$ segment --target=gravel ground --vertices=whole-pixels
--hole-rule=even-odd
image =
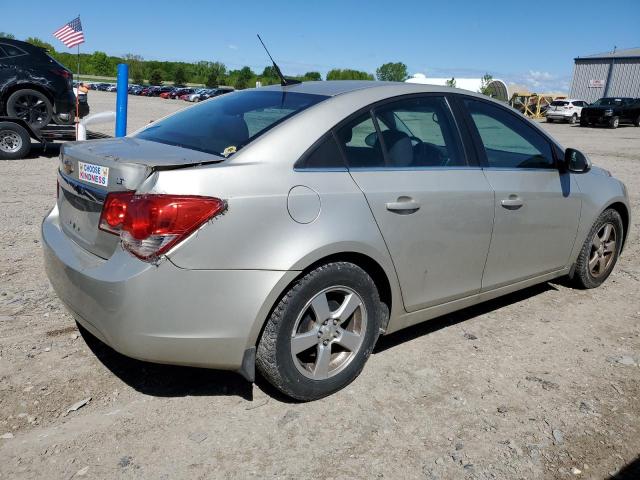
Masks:
[[[382,338],[360,377],[349,387],[328,398],[307,404],[291,403],[261,381],[252,386],[230,373],[148,364],[123,357],[90,337],[84,339],[54,294],[43,271],[39,228],[41,220],[55,201],[56,158],[53,153],[20,161],[0,161],[0,301],[0,478],[358,478],[425,479],[607,478],[635,461],[640,453],[640,257],[638,220],[640,209],[640,128],[588,129],[568,125],[544,124],[565,145],[580,148],[627,184],[635,213],[627,247],[609,280],[599,290],[577,291],[562,282],[547,283]],[[181,101],[130,97],[130,131],[187,105]],[[115,108],[114,93],[90,92],[93,112]],[[99,129],[111,134],[112,125]]]

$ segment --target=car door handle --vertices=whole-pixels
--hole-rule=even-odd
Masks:
[[[389,202],[385,204],[387,210],[404,214],[408,214],[413,213],[420,209],[420,204],[414,200],[408,197],[401,197],[395,202]]]
[[[520,208],[524,205],[523,199],[516,195],[511,195],[507,198],[501,200],[501,204],[503,208],[510,210],[516,210]]]

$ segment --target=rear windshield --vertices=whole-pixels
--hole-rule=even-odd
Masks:
[[[603,98],[598,100],[592,105],[609,106],[618,106],[627,103],[628,99],[626,98]]]
[[[565,101],[553,101],[552,103],[551,101],[551,106],[565,106],[569,105],[569,102]]]
[[[275,91],[249,90],[220,96],[177,113],[149,127],[137,134],[138,138],[219,155],[227,156],[245,146],[258,136],[279,123],[309,107],[327,98],[326,96]]]

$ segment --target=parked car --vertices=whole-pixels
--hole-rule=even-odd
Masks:
[[[108,84],[106,88],[105,87],[105,91],[110,92],[117,92],[117,85],[115,84]]]
[[[128,93],[134,95],[140,95],[140,93],[143,89],[144,87],[140,85],[130,85],[128,88]]]
[[[630,221],[629,199],[624,184],[575,149],[562,147],[539,126],[504,104],[478,94],[437,86],[400,83],[326,81],[260,88],[227,94],[173,114],[128,137],[62,145],[60,156],[57,203],[41,224],[46,271],[55,290],[83,328],[123,354],[148,361],[236,370],[253,381],[255,365],[266,379],[287,395],[302,400],[317,399],[343,388],[359,375],[379,336],[535,284],[567,275],[582,288],[598,287],[609,276],[624,245]]]
[[[174,88],[170,86],[157,86],[149,89],[147,96],[157,97],[161,95],[163,93],[170,92]]]
[[[204,100],[235,91],[234,87],[220,87],[213,89],[209,89],[204,92],[200,94],[200,101]]]
[[[600,99],[583,109],[580,124],[581,126],[600,125],[606,125],[612,128],[616,128],[622,123],[630,123],[636,126],[640,126],[640,98],[614,97],[606,97]]]
[[[175,89],[170,95],[170,98],[174,99],[179,98],[183,95],[187,95],[192,93],[196,90],[193,88],[177,88],[179,89]]]
[[[69,70],[54,59],[44,49],[26,42],[5,38],[0,38],[0,115],[20,118],[26,122],[34,129],[40,129],[50,122],[54,114],[66,114],[75,109],[75,96],[73,92],[73,75]]]
[[[171,98],[171,94],[173,94],[177,89],[173,87],[169,87],[169,89],[165,89],[163,92],[162,90],[158,96],[161,97],[159,98],[167,99]]]
[[[582,108],[588,105],[587,101],[576,99],[563,99],[552,101],[549,107],[546,111],[546,118],[547,122],[551,123],[554,121],[565,121],[572,124],[576,123],[580,119]]]
[[[188,93],[180,95],[179,98],[186,101],[192,102],[196,102],[200,101],[200,95],[208,90],[204,88],[199,88]]]

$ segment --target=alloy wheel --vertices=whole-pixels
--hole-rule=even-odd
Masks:
[[[594,236],[591,244],[591,248],[588,265],[590,273],[595,279],[605,274],[614,261],[617,247],[617,239],[615,227],[610,223],[605,223]]]
[[[38,125],[43,122],[48,118],[48,107],[44,100],[37,96],[26,93],[19,96],[15,101],[13,108],[17,117],[25,121],[31,125]]]
[[[295,322],[291,336],[291,353],[295,366],[301,374],[313,380],[322,380],[332,377],[346,368],[353,360],[362,346],[367,326],[367,314],[365,305],[361,297],[351,288],[344,286],[335,286],[323,290],[314,296],[305,306]]]

